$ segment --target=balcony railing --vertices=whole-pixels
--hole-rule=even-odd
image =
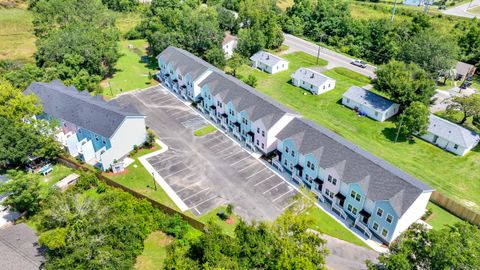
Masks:
[[[363,231],[364,235],[365,235],[370,239],[372,236],[372,234],[368,227],[362,223],[359,219],[359,217],[355,218],[354,227],[357,227]]]
[[[292,179],[296,184],[301,185],[302,181],[303,181],[301,177],[295,174],[293,174],[292,177]]]
[[[338,205],[334,203],[332,203],[331,208],[332,211],[337,212],[337,214],[345,220],[347,219],[347,215],[343,209]]]
[[[284,169],[280,161],[278,156],[277,156],[273,158],[272,159],[272,165],[273,165],[281,172],[285,171],[284,170]]]

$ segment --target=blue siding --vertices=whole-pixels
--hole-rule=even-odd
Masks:
[[[282,158],[281,162],[284,167],[291,172],[294,170],[289,167],[291,166],[293,168],[297,163],[298,165],[299,158],[299,154],[295,145],[291,139],[287,139],[283,141],[283,149],[281,149],[282,154]],[[294,151],[294,156],[292,156],[292,151]],[[285,167],[285,161],[287,161],[287,165]],[[287,147],[288,149],[288,154],[286,151]]]
[[[343,207],[345,212],[355,219],[359,214],[359,213],[363,208],[365,200],[365,194],[364,192],[358,184],[353,183],[349,185],[348,193],[346,195],[345,193],[346,198],[345,200],[344,207]],[[352,211],[348,210],[348,205],[352,205]],[[361,196],[359,201],[356,200],[357,194]],[[351,196],[353,191],[356,193],[354,198]],[[353,208],[357,209],[356,213],[353,213]]]
[[[302,165],[304,169],[304,173],[302,177],[304,181],[309,182],[307,179],[307,175],[313,179],[315,179],[318,175],[318,171],[319,167],[317,164],[317,162],[313,154],[312,155],[311,153],[304,156],[304,161]],[[309,167],[306,165],[310,162],[312,165]],[[311,168],[313,164],[313,171]]]
[[[398,217],[388,201],[377,201],[373,210],[368,226],[371,230],[381,238],[389,242],[390,242],[395,228],[398,221]],[[394,218],[391,224],[386,221],[388,213]],[[381,233],[384,228],[389,231],[387,237],[383,237]],[[381,217],[377,215],[377,209],[380,208],[384,211]],[[379,226],[377,230],[372,229],[375,222],[379,224]]]
[[[244,111],[240,113],[241,132],[244,137],[245,137],[247,132],[251,131],[251,122],[248,117],[247,113]],[[246,121],[246,125],[243,121],[244,118]]]
[[[83,128],[79,128],[76,134],[79,141],[80,141],[86,138],[86,139],[91,140],[95,151],[97,151],[101,149],[101,148],[105,146],[107,150],[111,148],[111,143],[109,139],[96,134],[88,130]]]

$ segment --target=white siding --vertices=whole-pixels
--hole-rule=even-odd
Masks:
[[[140,146],[145,142],[146,136],[145,117],[127,117],[114,134],[110,139],[111,144],[111,148],[104,153],[101,157],[101,160],[103,167],[105,170],[109,168],[115,159],[119,160],[133,150],[134,145]]]
[[[369,117],[375,120],[382,122],[389,118],[397,113],[399,109],[399,105],[397,104],[392,105],[390,108],[385,111],[379,111],[375,110],[372,108],[363,104],[358,103],[353,100],[343,97],[342,100],[342,104],[348,107],[353,109],[356,107],[362,112],[366,114]]]
[[[400,219],[399,219],[396,227],[392,237],[392,241],[397,237],[404,231],[413,223],[417,221],[423,215],[430,197],[431,195],[431,191],[420,194],[418,198],[414,201]]]
[[[463,156],[464,155],[469,151],[472,149],[466,149],[463,147],[459,145],[457,145],[457,149],[454,148],[456,144],[445,139],[440,137],[439,136],[435,142],[434,143],[435,136],[436,135],[430,132],[427,132],[427,133],[421,136],[421,138],[441,148],[453,153],[457,155]]]
[[[280,131],[288,125],[288,123],[294,119],[294,116],[290,114],[284,114],[281,119],[271,127],[266,133],[267,141],[266,140],[267,153],[274,150],[276,147],[277,140],[276,137]]]

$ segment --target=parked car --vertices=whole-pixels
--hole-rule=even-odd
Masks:
[[[353,60],[355,61],[351,62],[351,64],[362,68],[366,68],[367,67],[367,63],[361,60]]]

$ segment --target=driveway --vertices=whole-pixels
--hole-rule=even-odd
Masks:
[[[354,59],[350,57],[343,55],[328,49],[324,47],[321,47],[320,52],[320,57],[328,61],[327,70],[336,67],[344,67],[355,72],[359,73],[372,78],[375,78],[375,73],[376,67],[371,65],[367,65],[365,69],[350,64]],[[290,47],[286,52],[302,51],[313,56],[317,56],[319,46],[313,43],[289,34],[284,34],[284,44]]]
[[[296,193],[295,189],[274,173],[259,160],[246,152],[243,148],[220,131],[201,137],[194,136],[193,131],[207,124],[203,117],[175,97],[167,90],[161,86],[126,94],[116,98],[122,105],[132,105],[147,116],[146,123],[161,139],[169,147],[168,151],[146,159],[162,177],[177,195],[195,215],[201,215],[223,204],[233,203],[236,213],[246,220],[263,220],[274,221],[292,202],[292,198]]]
[[[469,2],[443,11],[443,14],[448,15],[456,16],[460,17],[471,18],[480,17],[476,15],[468,12],[467,9],[475,7],[480,5],[480,0],[473,0],[471,3],[469,0]]]

